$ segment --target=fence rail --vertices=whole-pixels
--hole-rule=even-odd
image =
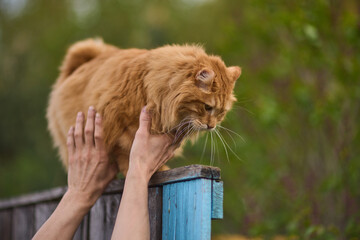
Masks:
[[[211,238],[211,219],[223,219],[223,184],[220,178],[220,168],[198,165],[191,165],[153,174],[149,184],[149,207],[151,240],[164,239],[175,239],[198,240]],[[0,201],[0,239],[30,239],[52,213],[66,191],[66,187],[60,187],[49,190],[21,196]],[[91,240],[102,239],[110,239],[115,221],[118,208],[121,198],[124,185],[124,179],[112,181],[103,194],[85,217],[75,234],[74,239],[87,239]]]

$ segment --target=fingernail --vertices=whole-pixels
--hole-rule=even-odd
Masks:
[[[77,116],[79,117],[82,116],[82,112],[78,112]]]
[[[98,113],[96,113],[96,117],[99,118],[100,118],[100,114]]]
[[[93,105],[92,107],[91,105],[89,108],[90,111],[93,111],[94,109]]]
[[[145,105],[142,109],[142,112],[146,112],[146,107]]]

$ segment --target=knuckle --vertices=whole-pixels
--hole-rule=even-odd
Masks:
[[[74,136],[76,137],[74,138],[81,138],[82,136],[83,135],[79,132],[75,132]]]
[[[140,137],[144,137],[147,135],[147,131],[145,131],[145,130],[141,128],[137,130],[136,135],[136,136]]]
[[[86,129],[85,130],[85,134],[88,135],[92,135],[93,131],[92,129],[88,128]]]
[[[102,140],[102,138],[101,134],[95,134],[94,138],[96,139],[94,140]]]

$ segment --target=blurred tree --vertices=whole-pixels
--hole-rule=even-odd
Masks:
[[[360,120],[360,2],[356,0],[285,1],[245,0],[156,0],[152,1],[138,0],[127,1],[71,0],[64,1],[48,0],[0,0],[0,102],[1,106],[0,131],[0,197],[6,197],[65,184],[66,178],[46,129],[45,111],[50,88],[58,74],[58,69],[67,47],[73,42],[90,37],[102,36],[105,41],[121,47],[153,48],[164,44],[193,42],[203,44],[209,53],[220,55],[228,65],[239,65],[243,67],[243,74],[236,86],[237,103],[222,125],[230,130],[220,129],[224,139],[232,150],[228,149],[229,161],[220,139],[205,136],[196,144],[187,146],[183,158],[172,160],[172,167],[193,163],[214,164],[222,168],[222,176],[225,183],[225,219],[214,224],[214,233],[240,233],[255,236],[272,236],[278,234],[294,235],[309,239],[347,239],[360,236],[360,147],[359,124]]]

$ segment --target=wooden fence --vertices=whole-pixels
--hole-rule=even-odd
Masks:
[[[211,219],[223,219],[223,184],[220,178],[220,169],[213,167],[198,165],[192,165],[154,174],[149,184],[149,205],[151,240],[166,239],[176,239],[193,240],[211,239]],[[4,200],[0,200],[0,239],[30,239],[52,213],[66,190],[65,186],[46,191]],[[124,183],[124,179],[113,181],[83,220],[76,233],[74,239],[110,239],[115,221],[117,212],[121,199]]]

